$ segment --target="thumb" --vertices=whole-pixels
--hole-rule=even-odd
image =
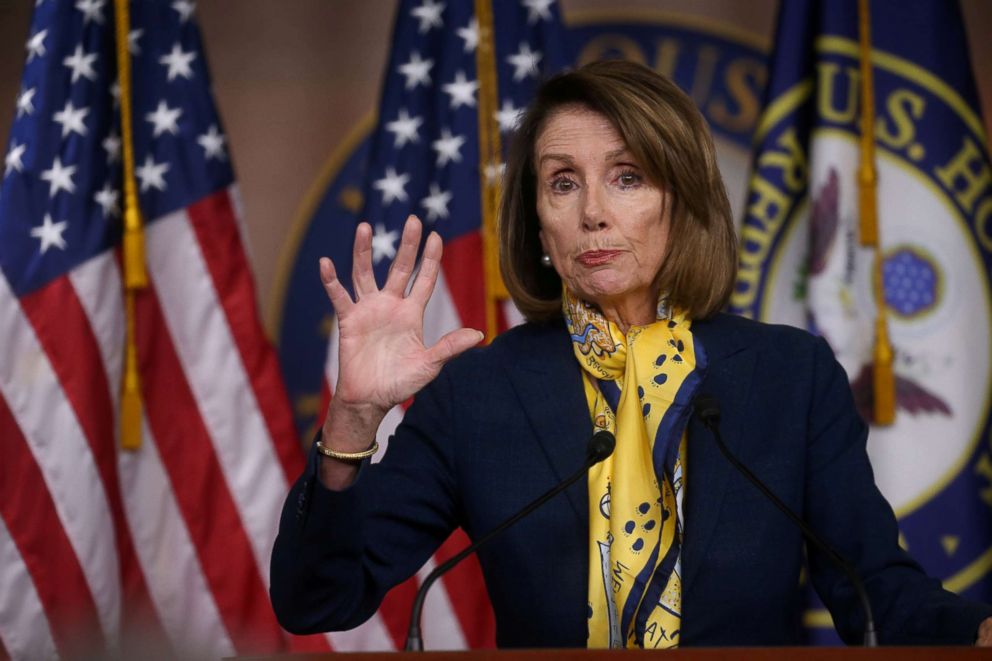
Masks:
[[[476,345],[484,339],[484,334],[480,331],[468,328],[462,328],[451,332],[443,336],[438,342],[428,349],[428,360],[439,368],[445,363],[459,354]]]

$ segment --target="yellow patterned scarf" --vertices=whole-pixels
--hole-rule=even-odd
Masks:
[[[626,336],[595,307],[576,298],[566,289],[563,296],[563,311],[573,343],[574,354],[584,369],[586,395],[595,428],[612,430],[618,440],[614,454],[589,472],[589,515],[588,648],[619,647],[669,648],[678,646],[681,623],[681,590],[682,496],[684,492],[685,429],[691,410],[691,401],[706,368],[705,354],[690,332],[690,320],[659,303],[656,323],[629,328]]]

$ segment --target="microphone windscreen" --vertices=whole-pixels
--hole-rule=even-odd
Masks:
[[[615,447],[616,442],[613,434],[606,430],[600,430],[591,437],[587,445],[587,459],[597,463],[602,461],[611,455]]]
[[[693,407],[696,414],[704,423],[708,425],[719,421],[720,417],[719,401],[713,396],[708,394],[700,394],[693,399]]]

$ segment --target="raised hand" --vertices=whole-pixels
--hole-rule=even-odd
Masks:
[[[352,281],[355,294],[354,301],[338,279],[332,261],[326,257],[320,260],[321,279],[337,314],[339,333],[339,376],[324,430],[324,443],[341,451],[353,451],[367,447],[371,442],[379,423],[389,409],[412,396],[436,376],[445,362],[481,341],[484,335],[478,330],[463,328],[448,333],[430,348],[423,342],[423,322],[425,306],[433,291],[440,267],[442,240],[432,231],[426,242],[420,269],[411,286],[421,234],[421,222],[411,215],[405,224],[399,248],[383,289],[377,287],[372,268],[372,229],[366,222],[358,226],[354,244]]]

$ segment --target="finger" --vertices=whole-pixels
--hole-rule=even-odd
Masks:
[[[439,235],[435,232],[431,232],[426,243],[419,272],[410,293],[410,297],[425,305],[433,293],[440,268],[440,262],[443,250],[442,241]]]
[[[333,306],[335,311],[339,316],[346,315],[353,305],[353,302],[348,292],[338,278],[332,261],[328,258],[322,257],[319,262],[320,277],[325,290]]]
[[[353,259],[352,282],[357,299],[364,295],[375,293],[378,289],[372,267],[372,227],[367,223],[361,222],[356,229],[355,240],[353,250]]]
[[[447,333],[439,341],[428,350],[428,359],[439,368],[445,363],[459,354],[476,345],[484,339],[484,334],[476,329],[463,328]]]
[[[416,262],[417,251],[419,247],[422,229],[421,223],[416,216],[410,215],[407,219],[404,226],[399,249],[395,258],[389,270],[389,274],[383,290],[400,296],[404,295]]]

